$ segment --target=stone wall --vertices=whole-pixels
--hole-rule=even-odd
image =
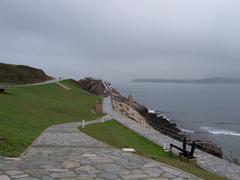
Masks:
[[[145,117],[144,117],[138,112],[130,106],[127,104],[126,103],[113,100],[112,102],[113,104],[114,109],[118,112],[131,119],[137,122],[141,123],[145,123],[146,121]]]

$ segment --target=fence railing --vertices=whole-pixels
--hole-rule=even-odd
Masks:
[[[183,141],[184,138],[186,138],[191,141],[196,140],[188,135],[184,134],[179,134],[184,132],[178,131],[177,131],[173,129],[163,126],[160,125],[160,124],[152,122],[153,121],[146,120],[148,121],[138,122],[139,123],[143,125],[143,126],[148,128],[152,128],[158,131],[163,134],[175,139],[179,141]],[[223,153],[221,149],[217,147],[213,144],[209,142],[205,141],[207,142],[201,141],[197,141],[196,144],[197,144],[196,147],[197,148],[201,150],[216,156],[220,158],[223,158]],[[113,109],[114,109],[113,101],[111,101]],[[111,95],[111,99],[113,99],[112,97]]]
[[[191,141],[196,140],[198,139],[194,139],[190,136],[185,134],[179,134],[182,132],[174,130],[170,128],[165,127],[153,122],[149,121],[148,120],[144,126],[152,128],[158,131],[163,134],[173,138],[179,141],[183,141],[183,140],[186,136],[186,138]],[[196,141],[197,144],[196,147],[201,150],[216,156],[220,158],[224,157],[221,149],[216,147],[215,145],[210,143],[206,141],[207,142],[201,141]]]

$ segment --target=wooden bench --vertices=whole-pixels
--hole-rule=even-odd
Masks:
[[[184,138],[182,144],[182,148],[177,146],[173,144],[170,144],[170,151],[171,153],[173,148],[174,148],[178,150],[179,152],[180,150],[179,156],[181,160],[188,161],[196,159],[196,157],[194,157],[194,152],[196,147],[196,143],[194,140],[192,143],[188,143],[189,146],[191,146],[191,150],[189,152],[187,149],[187,142],[186,138]]]

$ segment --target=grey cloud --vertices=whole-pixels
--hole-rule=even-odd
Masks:
[[[184,0],[180,1],[176,0],[106,0],[102,1],[94,0],[40,0],[36,1],[28,0],[0,0],[0,61],[11,63],[27,64],[43,68],[57,76],[67,76],[77,78],[87,75],[92,75],[111,80],[126,80],[137,77],[187,77],[226,76],[231,77],[240,75],[238,71],[240,52],[240,13],[238,9],[240,2],[233,0],[229,1],[225,0],[199,1]]]

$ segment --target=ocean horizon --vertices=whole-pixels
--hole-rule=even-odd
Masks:
[[[213,142],[223,149],[224,157],[228,159],[240,159],[240,85],[234,84],[185,84],[163,83],[142,83],[127,82],[123,83],[116,83],[112,86],[121,92],[125,96],[132,94],[135,100],[141,104],[145,105],[148,108],[153,111],[157,111],[163,114],[171,121],[176,123],[179,129],[187,133],[191,136],[200,138],[204,140]]]

